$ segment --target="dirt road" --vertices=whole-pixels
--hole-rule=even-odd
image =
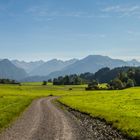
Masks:
[[[61,110],[56,107],[52,102],[55,98],[56,97],[51,97],[47,98],[44,98],[33,101],[33,102],[29,108],[23,113],[22,117],[21,117],[14,123],[12,127],[8,129],[3,133],[1,134],[0,139],[1,140],[71,140],[82,139],[80,136],[78,127],[74,121],[67,115]]]
[[[0,135],[0,140],[126,140],[126,138],[119,132],[110,125],[106,124],[106,122],[100,120],[81,113],[59,104],[55,106],[55,104],[51,102],[57,98],[55,97],[47,97],[49,98],[44,98],[33,101],[33,102],[23,114],[18,120],[13,123],[13,125]],[[59,105],[63,107],[65,109],[60,109]]]

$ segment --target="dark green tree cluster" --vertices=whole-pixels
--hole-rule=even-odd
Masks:
[[[127,71],[124,71],[118,74],[118,77],[113,80],[111,80],[110,85],[110,89],[122,89],[136,86],[140,86],[140,68],[131,68]]]
[[[0,84],[20,84],[20,83],[14,80],[6,79],[0,79]]]
[[[80,74],[79,77],[84,80],[82,81],[85,83],[89,83],[93,81],[94,78],[95,80],[94,74],[92,73],[87,72],[87,73]]]
[[[140,68],[133,68],[129,70],[127,74],[129,78],[130,79],[134,81],[135,86],[140,86]]]
[[[118,68],[111,69],[109,68],[103,68],[96,72],[94,75],[93,79],[94,79],[101,83],[110,83],[110,81],[118,77],[119,74],[123,72],[127,72],[130,68],[131,67],[120,67]]]
[[[98,87],[99,83],[95,80],[93,80],[93,81],[89,83],[87,88],[85,89],[88,90],[98,90],[99,89],[99,85]]]
[[[80,78],[81,77],[75,74],[73,75],[68,75],[70,76],[67,75],[63,77],[61,76],[57,78],[54,78],[53,81],[53,85],[78,85],[82,84],[82,79]]]

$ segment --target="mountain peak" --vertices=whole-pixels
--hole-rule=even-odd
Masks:
[[[83,59],[92,59],[97,58],[95,59],[99,58],[102,59],[103,58],[112,59],[110,57],[101,55],[89,55]]]
[[[134,59],[130,60],[133,62],[140,62],[138,60]]]
[[[133,66],[140,66],[140,62],[137,60],[136,59],[132,59],[132,60],[126,62],[130,65]]]
[[[2,59],[0,62],[6,64],[11,64],[11,61],[8,59]]]

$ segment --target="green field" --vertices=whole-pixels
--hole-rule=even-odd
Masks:
[[[71,107],[80,111],[85,112],[89,114],[94,117],[103,118],[110,123],[112,123],[114,127],[115,127],[121,130],[125,133],[126,133],[130,136],[140,137],[140,87],[127,89],[126,90],[110,91],[104,90],[106,91],[86,91],[83,89],[87,86],[86,85],[74,86],[54,86],[50,84],[46,86],[42,86],[42,83],[23,83],[22,86],[16,85],[0,85],[0,131],[1,129],[7,127],[7,125],[15,119],[31,102],[34,99],[50,95],[59,96],[61,96],[60,101],[65,104]],[[72,88],[72,90],[69,89]]]
[[[98,91],[86,92],[82,95],[78,95],[66,96],[59,99],[61,102],[79,111],[88,113],[91,116],[99,118],[104,119],[109,123],[113,124],[114,127],[117,128],[126,134],[132,137],[139,137],[140,139],[140,88],[132,88],[128,89],[120,91]]]

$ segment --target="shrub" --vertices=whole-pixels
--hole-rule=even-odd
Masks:
[[[87,88],[85,89],[88,90],[98,90],[99,89],[98,82],[95,80],[94,80],[90,83],[89,83]]]
[[[111,81],[110,84],[110,89],[115,89],[113,90],[117,89],[120,90],[125,88],[125,86],[123,82],[119,79],[115,79]]]

